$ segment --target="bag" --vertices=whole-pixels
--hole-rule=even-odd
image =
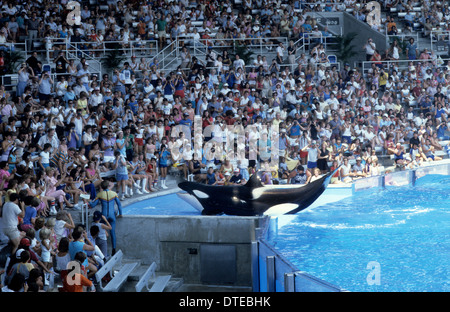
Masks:
[[[110,282],[112,279],[110,272],[108,272],[102,279],[101,281],[106,284]]]

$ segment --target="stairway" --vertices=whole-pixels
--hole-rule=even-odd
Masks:
[[[141,277],[146,271],[148,269],[148,265],[139,264],[136,268],[132,271],[127,280],[121,288],[119,292],[136,292],[135,286]],[[183,279],[178,277],[172,277],[164,289],[164,292],[174,292],[178,291],[183,284]],[[162,272],[156,272],[156,278],[159,276],[169,275],[172,273]],[[144,286],[142,292],[147,292],[147,290]],[[127,259],[124,259],[124,263],[126,263]],[[153,284],[148,284],[150,288]],[[128,260],[131,261],[136,262],[133,258],[133,260]]]

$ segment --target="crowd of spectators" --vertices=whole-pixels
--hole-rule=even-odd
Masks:
[[[331,35],[326,28],[319,30],[315,19],[304,14],[324,7],[314,3],[303,5],[298,1],[281,1],[245,0],[238,6],[229,1],[200,1],[193,6],[185,1],[174,2],[106,1],[107,10],[100,10],[100,6],[82,2],[81,26],[69,25],[65,19],[68,14],[67,1],[45,1],[33,3],[10,1],[2,7],[0,19],[5,47],[25,36],[31,51],[37,41],[43,42],[54,60],[53,73],[42,66],[44,56],[34,51],[18,69],[18,83],[13,93],[0,89],[1,135],[0,188],[2,195],[2,216],[3,238],[12,243],[12,262],[8,269],[31,258],[44,273],[51,274],[53,258],[64,263],[68,258],[82,262],[88,261],[68,247],[72,242],[85,242],[85,251],[92,253],[99,234],[76,226],[68,209],[79,209],[81,203],[94,200],[104,179],[114,180],[120,199],[168,188],[166,178],[171,171],[179,171],[185,178],[212,185],[244,184],[252,173],[259,174],[264,184],[284,183],[303,184],[339,167],[331,183],[345,183],[360,177],[382,174],[379,157],[391,155],[399,168],[419,166],[424,162],[441,159],[435,152],[449,149],[438,142],[448,139],[449,113],[449,67],[427,51],[416,51],[412,42],[406,55],[394,44],[386,54],[379,53],[369,38],[365,47],[367,59],[375,62],[367,74],[345,63],[341,67],[329,63],[324,45],[318,40],[304,53],[297,55],[295,43],[303,33],[321,32],[324,37]],[[121,66],[100,76],[91,73],[87,58],[66,59],[65,47],[50,40],[50,38],[66,38],[87,55],[101,57],[101,47],[111,41],[120,41],[123,48],[131,44],[143,45],[155,39],[160,49],[179,37],[184,39],[178,68],[168,71],[149,55],[133,56]],[[230,53],[227,39],[251,43],[254,38],[266,38],[268,52],[249,61]],[[34,280],[26,285],[28,290],[43,289],[42,277],[30,268],[8,278],[4,291],[23,289],[24,280]],[[194,118],[201,117],[201,128],[214,127],[212,133],[203,133],[202,142],[217,141],[218,145],[194,158]],[[250,125],[259,130],[267,126],[279,126],[279,159],[271,159],[271,141],[266,132],[251,132]],[[231,151],[222,148],[233,133],[226,126],[243,126],[245,135],[231,144],[232,154],[242,152],[245,157],[228,157]],[[353,9],[356,15],[362,6],[348,0],[325,6],[325,11]],[[191,47],[197,43],[211,46],[206,60],[190,56]],[[104,258],[89,255],[88,276],[91,277]],[[444,19],[448,14],[448,5],[438,9],[433,5],[437,16]],[[400,70],[396,61],[410,59],[408,70]],[[175,158],[174,146],[182,147],[182,158]],[[272,38],[288,37],[289,46]],[[407,7],[410,1],[394,4]],[[194,27],[191,23],[200,21],[202,26]],[[212,32],[218,41],[210,41]],[[256,141],[256,150],[248,143]],[[251,14],[255,8],[260,14]]]

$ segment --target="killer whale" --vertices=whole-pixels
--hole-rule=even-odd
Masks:
[[[222,214],[242,216],[275,215],[273,214],[294,214],[308,207],[324,192],[337,168],[335,171],[328,173],[319,179],[305,185],[283,185],[263,186],[260,181],[257,175],[253,174],[245,185],[239,186],[230,185],[226,186],[212,186],[196,182],[184,181],[178,183],[178,187],[187,193],[179,193],[178,196],[186,201],[201,212],[204,215],[213,215]]]

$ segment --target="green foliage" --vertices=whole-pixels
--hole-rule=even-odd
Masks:
[[[355,32],[350,32],[342,36],[337,36],[336,39],[337,44],[338,48],[336,55],[341,62],[345,63],[347,62],[353,57],[358,54],[357,53],[354,45],[352,45],[352,42],[358,34]]]
[[[235,55],[239,55],[240,59],[242,59],[245,63],[247,65],[251,63],[252,58],[254,54],[249,48],[244,45],[239,44],[239,42],[237,42],[235,48],[234,47]]]
[[[18,51],[14,51],[8,50],[10,51],[4,52],[5,73],[8,74],[14,74],[18,72],[17,65],[18,63],[22,63],[24,61],[24,57],[22,56],[22,52]]]
[[[120,66],[121,62],[126,59],[126,57],[123,53],[123,51],[119,50],[118,46],[116,46],[112,48],[114,49],[108,51],[102,61],[102,65],[109,71],[111,71]]]

